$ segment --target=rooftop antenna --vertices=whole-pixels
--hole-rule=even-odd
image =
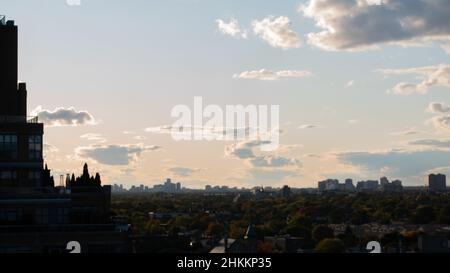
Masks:
[[[6,25],[6,16],[4,15],[0,15],[0,24],[2,25]]]

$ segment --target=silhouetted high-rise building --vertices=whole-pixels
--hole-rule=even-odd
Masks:
[[[442,174],[430,174],[429,177],[429,191],[433,192],[437,192],[446,191],[446,176]]]
[[[115,220],[110,216],[111,186],[101,186],[101,175],[90,176],[87,164],[83,170],[83,175],[76,179],[67,177],[65,186],[55,187],[50,170],[43,163],[43,140],[44,126],[35,118],[27,118],[27,92],[25,83],[18,83],[18,30],[13,21],[7,21],[0,15],[0,180],[0,253],[31,252],[67,252],[67,242],[78,241],[82,247],[82,252],[124,252],[130,250],[130,243],[127,231],[117,230]]]
[[[17,52],[18,44],[18,33],[17,26],[15,26],[14,21],[5,21],[3,16],[0,21],[0,58],[1,62],[0,71],[0,90],[1,94],[0,107],[0,116],[17,116],[26,115],[23,98],[27,96],[25,90],[18,91],[18,56]]]
[[[43,181],[43,161],[42,148],[43,124],[39,123],[37,118],[27,118],[27,92],[25,83],[18,83],[18,53],[17,49],[18,43],[18,30],[13,21],[0,20],[0,58],[1,62],[0,69],[0,187],[11,187],[15,188],[19,187],[38,188],[52,185],[49,181]]]

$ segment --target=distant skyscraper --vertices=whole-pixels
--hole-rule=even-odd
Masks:
[[[289,198],[291,194],[291,189],[290,187],[286,185],[286,186],[283,187],[281,192],[283,197],[285,198]]]
[[[378,189],[379,187],[379,181],[371,180],[367,180],[369,181],[362,181],[357,183],[357,190],[360,191],[373,191]]]
[[[429,191],[433,192],[437,192],[446,191],[446,176],[442,174],[430,174],[429,177]]]

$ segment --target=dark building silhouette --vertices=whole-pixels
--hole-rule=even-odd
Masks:
[[[429,191],[432,192],[441,192],[446,191],[446,176],[442,174],[430,174],[429,177]]]
[[[21,85],[18,89],[18,56],[17,52],[18,44],[18,33],[17,26],[14,25],[14,21],[7,21],[3,18],[0,22],[0,59],[2,63],[0,70],[0,87],[2,99],[0,101],[0,116],[9,116],[13,117],[26,116],[26,90],[25,85]]]
[[[34,187],[49,186],[44,184],[43,177],[42,137],[43,135],[43,124],[38,123],[36,118],[27,118],[27,92],[25,83],[18,83],[18,56],[17,52],[18,42],[18,30],[13,21],[6,21],[4,19],[0,21],[0,58],[1,62],[0,71],[0,185],[12,187]]]
[[[291,195],[291,188],[289,186],[285,185],[281,190],[281,194],[283,198],[289,198]]]
[[[43,161],[43,141],[44,127],[37,117],[27,118],[27,92],[25,83],[17,84],[18,64],[17,60],[18,30],[13,21],[6,21],[0,17],[0,107],[0,253],[33,252],[37,253],[56,252],[66,252],[68,242],[77,241],[81,246],[81,251],[90,253],[115,252],[131,252],[129,234],[122,220],[119,225],[110,215],[111,186],[102,186],[100,174],[90,176],[87,164],[84,166],[82,175],[76,179],[73,174],[67,186],[55,187],[51,172]]]

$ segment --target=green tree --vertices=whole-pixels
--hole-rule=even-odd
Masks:
[[[415,211],[413,213],[411,219],[414,224],[428,224],[434,221],[435,219],[435,212],[432,206],[427,205],[424,205],[417,207]]]
[[[320,242],[324,240],[325,239],[333,238],[334,236],[334,230],[329,227],[325,225],[317,225],[312,231],[312,237],[316,242]]]
[[[284,233],[294,237],[298,237],[306,239],[310,239],[311,237],[311,230],[303,226],[299,225],[289,225],[284,231]]]
[[[161,228],[161,224],[159,221],[155,220],[149,220],[146,225],[145,228],[146,233],[150,235],[159,235],[163,233],[163,229]]]
[[[450,225],[450,205],[447,205],[441,209],[438,214],[438,222],[441,224]]]
[[[303,215],[296,215],[289,221],[288,226],[302,226],[307,228],[311,228],[312,224],[312,222],[311,218],[308,217]]]
[[[209,235],[218,238],[224,235],[225,234],[225,230],[224,226],[217,223],[210,223],[206,232]]]
[[[343,243],[340,239],[324,239],[316,246],[315,251],[318,253],[344,253],[345,251],[345,247]]]
[[[389,213],[385,213],[387,212],[381,210],[377,210],[373,215],[374,220],[381,224],[390,224],[392,217]]]
[[[351,220],[352,224],[359,225],[365,224],[371,221],[368,213],[366,210],[362,209],[357,209],[357,210],[353,212]]]

